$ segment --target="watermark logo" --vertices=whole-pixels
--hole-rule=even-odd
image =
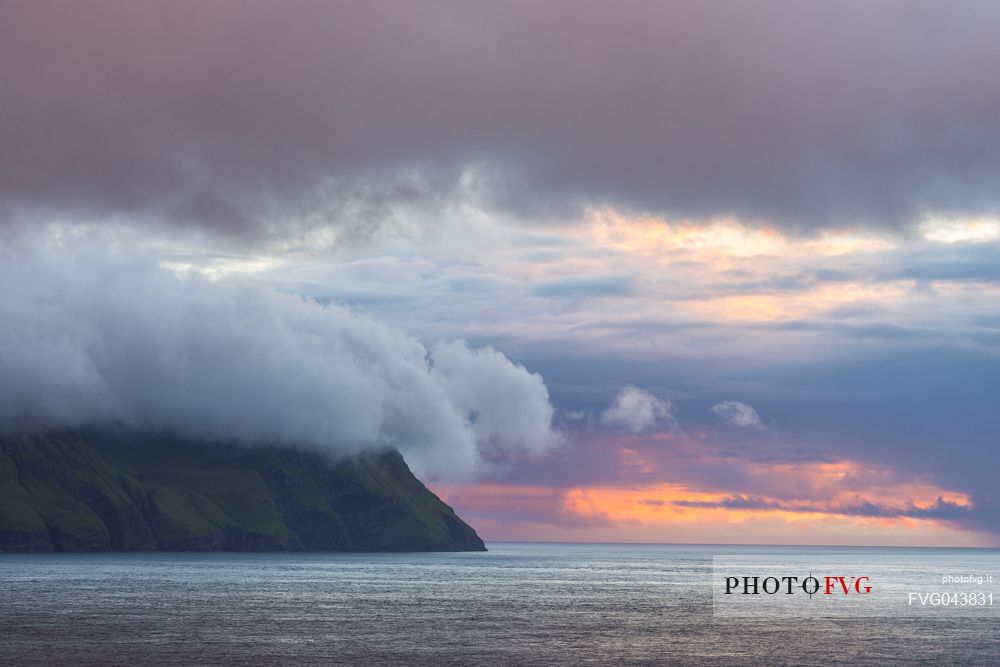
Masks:
[[[811,597],[820,593],[821,588],[823,595],[849,594],[867,595],[872,592],[871,578],[867,576],[829,575],[819,578],[811,574],[805,577],[791,576],[725,576],[725,595],[739,594],[746,595],[774,595],[782,593],[789,595],[795,594],[801,591]]]
[[[943,619],[957,615],[1000,618],[1000,590],[989,570],[996,565],[997,552],[982,550],[873,552],[867,554],[859,548],[825,553],[766,552],[733,554],[713,557],[711,582],[713,615],[717,617],[796,618],[852,617],[857,618],[925,616]]]

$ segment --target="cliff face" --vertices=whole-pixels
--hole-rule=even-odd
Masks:
[[[0,551],[271,551],[315,550],[326,551],[454,551],[486,549],[475,531],[412,475],[398,451],[389,451],[334,463],[316,453],[282,448],[246,448],[232,444],[204,444],[180,438],[145,434],[125,430],[88,428],[17,436],[0,435]]]

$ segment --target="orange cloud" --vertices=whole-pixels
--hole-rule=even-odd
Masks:
[[[849,460],[827,463],[748,464],[750,475],[768,475],[776,488],[788,489],[781,497],[700,490],[686,484],[659,482],[629,486],[602,486],[558,488],[524,485],[491,484],[438,487],[434,489],[482,530],[488,539],[541,539],[656,542],[921,545],[930,543],[981,546],[989,544],[987,536],[958,528],[948,521],[949,516],[972,508],[968,495],[948,490],[922,480],[898,480],[892,471]]]

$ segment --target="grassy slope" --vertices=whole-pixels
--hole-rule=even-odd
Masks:
[[[332,463],[316,453],[276,448],[246,448],[231,444],[203,444],[180,438],[142,434],[127,430],[87,428],[30,435],[0,436],[0,551],[151,550],[476,550],[484,548],[476,533],[413,476],[397,451]]]

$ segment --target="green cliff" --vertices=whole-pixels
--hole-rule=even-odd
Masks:
[[[0,551],[288,551],[441,551],[484,550],[483,541],[453,511],[414,477],[398,452],[390,451],[334,462],[315,452],[283,448],[243,447],[236,444],[206,444],[182,438],[117,429],[84,428],[41,433],[0,436]]]

